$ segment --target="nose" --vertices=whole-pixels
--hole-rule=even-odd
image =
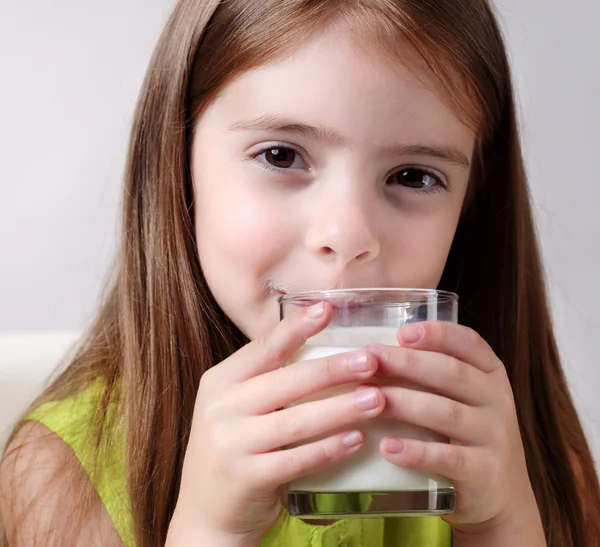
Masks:
[[[356,192],[352,195],[320,196],[320,206],[313,208],[313,216],[306,233],[306,247],[321,258],[335,261],[344,266],[353,263],[362,263],[374,260],[380,253],[380,243],[374,228],[375,220],[375,211],[369,211],[369,197]]]

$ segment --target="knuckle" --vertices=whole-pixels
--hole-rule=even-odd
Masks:
[[[305,458],[303,458],[299,452],[295,450],[288,451],[286,466],[292,476],[300,477],[307,474],[310,470],[308,463]]]
[[[406,416],[406,412],[405,409],[410,407],[410,389],[403,387],[396,390],[393,397],[385,397],[385,406],[388,411],[391,412],[394,417],[400,420]]]
[[[301,385],[304,381],[302,377],[306,367],[300,366],[298,362],[294,364],[278,369],[273,376],[275,380],[274,387],[275,391],[279,393],[284,393],[292,386]]]
[[[339,359],[336,359],[334,355],[329,357],[326,357],[323,366],[323,373],[325,381],[329,384],[333,384],[336,380],[338,375],[339,363]]]
[[[285,431],[287,435],[293,438],[298,438],[301,436],[303,429],[302,425],[297,420],[290,416],[290,411],[293,411],[293,408],[288,410],[283,410],[276,413],[276,420],[275,427],[280,431]]]
[[[500,394],[498,395],[500,407],[504,410],[506,417],[513,417],[516,413],[516,409],[515,398],[514,393],[509,381],[507,379],[506,384],[506,389],[500,390]],[[488,400],[492,399],[491,393]]]
[[[461,361],[454,357],[450,357],[448,366],[452,380],[455,385],[460,385],[464,384],[467,378],[467,368]]]
[[[400,355],[400,365],[404,372],[409,376],[415,367],[415,354],[414,350],[407,348],[401,348]]]
[[[228,413],[229,402],[226,396],[216,397],[204,397],[199,410],[202,422],[204,427],[213,428],[221,427],[223,420]]]
[[[257,345],[262,353],[266,356],[269,361],[282,363],[288,361],[289,353],[285,347],[276,343],[271,335],[264,335],[256,338]]]
[[[462,417],[462,411],[460,405],[456,401],[452,400],[448,400],[445,404],[442,413],[442,418],[446,424],[454,424],[459,423]]]
[[[320,443],[320,460],[326,464],[335,462],[338,458],[337,443],[332,438]]]
[[[477,346],[481,344],[482,340],[480,336],[475,330],[470,327],[466,327],[465,329],[465,333],[466,343],[471,346]]]
[[[207,391],[209,394],[212,390],[212,387],[216,385],[215,372],[216,368],[214,367],[207,370],[202,374],[199,385],[199,391]]]
[[[424,442],[420,442],[418,445],[418,448],[416,448],[414,456],[414,462],[418,467],[422,467],[426,465],[428,461],[429,455],[428,443]]]
[[[442,452],[442,463],[445,468],[449,468],[454,470],[460,474],[466,467],[465,459],[463,451],[458,450],[456,446],[450,444],[446,444]]]
[[[208,442],[206,447],[212,453],[216,467],[222,470],[227,470],[228,473],[235,473],[235,468],[234,461],[240,453],[239,439],[239,435],[232,431],[232,428],[212,427],[206,434],[205,438]]]
[[[205,418],[205,422],[209,423],[214,423],[216,419],[220,416],[222,407],[222,403],[214,400],[209,402],[205,402],[203,406],[203,417]]]
[[[431,329],[430,334],[435,344],[441,344],[444,340],[448,338],[449,332],[449,327],[447,322],[443,321],[436,321]]]
[[[293,348],[293,351],[302,346],[307,340],[307,336],[302,332],[294,331],[288,334],[288,340],[287,347]]]

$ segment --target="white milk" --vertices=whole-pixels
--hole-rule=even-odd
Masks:
[[[388,419],[374,418],[369,421],[347,426],[343,430],[358,428],[365,434],[365,444],[357,453],[345,461],[334,464],[321,471],[290,482],[289,491],[326,492],[378,492],[432,490],[451,487],[452,483],[444,477],[401,468],[390,463],[379,453],[380,440],[388,435],[431,441],[448,442],[447,438],[426,429]],[[312,338],[292,357],[290,363],[324,357],[361,348],[370,343],[398,345],[396,335],[398,329],[390,327],[350,327],[338,328],[332,327]],[[341,387],[325,391],[314,397],[303,399],[299,403],[329,397],[354,390],[357,384],[348,384]],[[335,433],[330,431],[327,436]]]

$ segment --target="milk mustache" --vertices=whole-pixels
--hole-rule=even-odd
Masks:
[[[374,418],[369,421],[347,426],[343,430],[351,429],[355,427],[364,432],[365,444],[358,452],[345,461],[336,463],[316,473],[301,478],[291,482],[289,486],[289,491],[320,492],[381,492],[433,490],[452,487],[452,483],[442,476],[401,468],[390,463],[379,453],[380,440],[388,435],[431,441],[446,442],[448,439],[429,430],[394,420]],[[311,338],[307,342],[292,358],[289,363],[310,360],[359,349],[369,344],[381,344],[397,346],[397,327],[331,327]],[[298,401],[303,402],[337,395],[354,390],[357,384],[349,384],[325,391],[316,396]],[[335,433],[329,431],[326,436]],[[400,385],[399,381],[391,382]]]

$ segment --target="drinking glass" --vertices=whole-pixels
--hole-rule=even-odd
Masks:
[[[390,435],[426,441],[448,442],[447,438],[428,429],[391,419],[376,417],[366,422],[345,427],[344,430],[356,427],[363,431],[365,438],[364,446],[347,460],[291,482],[288,486],[289,511],[292,515],[313,518],[331,518],[399,516],[425,516],[440,515],[452,512],[455,506],[456,492],[450,480],[442,476],[404,468],[391,464],[380,454],[379,445],[383,437]],[[288,294],[279,298],[281,319],[301,308],[323,301],[332,305],[332,320],[324,330],[307,340],[304,346],[290,359],[289,364],[355,350],[370,344],[398,345],[397,334],[399,328],[406,324],[425,321],[457,322],[458,296],[451,292],[423,289],[345,289]],[[333,396],[354,390],[358,384],[345,384],[293,403],[298,404]],[[423,387],[399,380],[387,380],[372,378],[368,383],[391,384],[422,391],[428,391]]]

